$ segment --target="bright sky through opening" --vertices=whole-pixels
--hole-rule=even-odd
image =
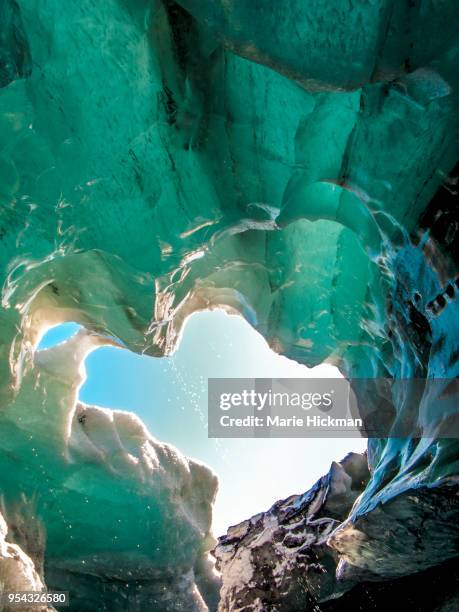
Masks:
[[[80,391],[80,399],[86,403],[132,411],[140,416],[154,436],[160,440],[174,444],[185,454],[203,461],[215,471],[219,478],[219,490],[214,508],[213,526],[215,535],[222,535],[228,527],[270,507],[275,501],[307,490],[321,476],[327,472],[332,461],[339,460],[350,451],[363,451],[366,446],[365,439],[208,439],[207,434],[207,378],[242,377],[340,377],[336,367],[323,364],[311,370],[271,351],[266,342],[242,317],[228,315],[221,311],[197,313],[188,319],[179,346],[173,356],[161,359],[142,356],[112,347],[104,347],[95,351],[86,359],[87,379]],[[73,323],[68,323],[49,330],[40,343],[39,349],[53,346],[73,335],[79,327]]]

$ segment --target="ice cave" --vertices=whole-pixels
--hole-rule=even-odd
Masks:
[[[0,345],[0,610],[58,610],[52,599],[37,603],[10,601],[7,594],[68,592],[68,610],[79,612],[330,612],[403,610],[449,612],[459,609],[459,447],[458,368],[459,4],[453,0],[0,0],[0,267],[2,275]],[[289,358],[293,368],[333,367],[355,386],[360,418],[385,434],[368,437],[365,451],[343,454],[338,443],[332,463],[309,489],[287,491],[267,477],[256,510],[242,503],[225,535],[211,527],[218,480],[211,460],[200,460],[185,438],[197,442],[171,409],[159,428],[136,412],[84,400],[85,367],[106,348],[120,355],[146,356],[168,369],[197,312],[227,312],[253,328],[278,358]],[[44,334],[62,324],[75,325],[67,340],[42,348]],[[259,484],[242,462],[231,478]],[[185,411],[192,411],[194,396],[178,383]],[[384,402],[371,381],[392,381]],[[307,481],[308,468],[299,454],[293,469]],[[205,331],[195,336],[196,351],[206,345]],[[302,447],[297,440],[284,446],[287,455]]]

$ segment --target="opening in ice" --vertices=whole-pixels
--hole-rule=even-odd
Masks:
[[[213,514],[213,531],[216,536],[225,533],[228,527],[270,507],[276,500],[306,490],[323,474],[327,472],[332,461],[350,451],[363,451],[366,445],[364,439],[209,439],[207,433],[207,378],[235,377],[297,378],[304,377],[342,377],[336,367],[325,363],[311,370],[272,351],[264,339],[240,316],[214,310],[193,314],[187,320],[177,349],[172,356],[160,359],[140,355],[111,346],[100,347],[86,358],[87,378],[80,390],[79,399],[83,402],[109,408],[128,410],[137,414],[156,438],[173,444],[186,455],[203,461],[218,474],[219,488]],[[40,349],[49,348],[71,337],[80,327],[75,323],[67,323],[48,330],[39,345]]]

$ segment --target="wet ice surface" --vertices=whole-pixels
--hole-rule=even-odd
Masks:
[[[201,551],[208,548],[211,487],[197,487],[191,499],[186,484],[192,462],[157,442],[170,457],[159,470],[132,468],[133,480],[122,491],[114,474],[126,472],[128,455],[152,459],[148,435],[126,436],[125,428],[114,428],[115,414],[95,408],[83,414],[75,411],[76,379],[67,376],[67,358],[76,369],[81,350],[108,342],[157,356],[172,352],[189,313],[216,306],[241,313],[277,352],[312,367],[331,357],[347,377],[457,377],[457,342],[457,129],[458,95],[456,1],[410,3],[379,0],[365,3],[301,2],[180,0],[180,4],[79,0],[38,2],[5,0],[0,8],[4,32],[0,44],[0,216],[2,306],[0,332],[0,361],[2,508],[10,535],[20,545],[49,584],[66,585],[84,594],[74,607],[114,608],[132,594],[134,610],[166,592],[179,606],[191,593],[195,608],[204,608],[198,589],[211,602]],[[402,419],[412,404],[419,440],[376,440],[368,444],[371,479],[329,542],[346,563],[345,579],[384,578],[441,564],[456,554],[458,441],[439,434],[429,440],[424,437],[444,421],[446,403],[438,396],[421,403],[409,393],[393,400],[393,414]],[[34,352],[44,329],[71,320],[87,329],[73,355],[53,361],[56,350]],[[142,592],[136,581],[121,585],[105,571],[122,545],[127,574],[145,566],[137,554],[137,525],[142,526],[149,566],[164,565]],[[74,414],[76,431],[98,422],[93,455],[69,453]],[[163,588],[172,566],[162,544],[175,540],[174,574],[184,577],[175,590]],[[170,528],[161,530],[142,504],[145,482],[157,516],[173,516]],[[90,572],[82,561],[77,575],[71,562],[89,545]],[[74,497],[92,509],[73,521]],[[119,510],[125,502],[144,510],[141,516]],[[183,479],[172,477],[179,462]],[[9,562],[6,553],[0,559],[3,569]],[[107,450],[119,449],[107,462]]]

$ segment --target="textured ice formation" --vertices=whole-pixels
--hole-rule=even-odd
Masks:
[[[328,358],[348,377],[453,378],[458,375],[457,178],[458,138],[457,3],[453,0],[418,2],[323,0],[282,2],[131,0],[4,0],[0,5],[0,263],[2,302],[0,329],[1,476],[8,537],[32,559],[49,587],[69,586],[87,598],[75,606],[118,609],[132,596],[131,609],[142,609],[146,598],[164,596],[163,609],[173,609],[186,597],[200,605],[193,574],[211,544],[207,538],[215,479],[208,470],[156,441],[133,416],[75,404],[79,364],[84,351],[110,337],[131,350],[160,356],[172,352],[187,314],[217,305],[242,314],[270,343],[273,349],[312,367]],[[437,565],[457,555],[458,441],[446,437],[443,421],[452,408],[447,393],[421,399],[407,391],[393,400],[394,422],[409,410],[417,427],[416,438],[371,440],[368,450],[370,480],[328,543],[343,558],[338,570],[352,582],[364,575],[390,579]],[[38,355],[35,348],[48,325],[74,320],[89,330],[60,348]],[[363,414],[376,412],[372,397],[361,390],[360,407]]]
[[[349,566],[328,543],[330,536],[347,515],[356,499],[364,489],[370,476],[365,455],[351,453],[340,462],[333,463],[328,474],[322,478],[305,494],[292,496],[276,503],[268,510],[230,528],[227,534],[219,538],[219,543],[214,552],[218,569],[223,573],[219,612],[230,610],[236,612],[248,611],[257,612],[273,611],[322,610],[326,612],[346,612],[350,610],[385,611],[397,601],[398,608],[412,610],[441,610],[445,612],[455,610],[459,602],[459,594],[454,582],[459,574],[459,564],[456,560],[430,570],[381,583],[379,577],[366,570],[348,572]],[[389,532],[391,526],[380,521],[374,533]]]
[[[37,571],[37,564],[16,544],[11,543],[6,540],[8,529],[4,519],[0,514],[0,579],[2,588],[2,592],[41,591],[44,587],[43,581]],[[45,606],[35,606],[36,612],[43,612],[48,608]]]
[[[294,495],[283,501],[278,502],[267,512],[261,513],[228,530],[227,535],[220,538],[219,544],[214,553],[223,578],[219,610],[263,610],[275,605],[305,610],[315,600],[323,601],[350,589],[351,583],[338,584],[335,575],[339,555],[326,544],[329,536],[347,515],[357,497],[362,491],[369,478],[366,456],[352,453],[341,462],[333,464],[328,475],[319,480],[311,490],[302,495]]]
[[[216,493],[217,479],[207,467],[180,454],[176,449],[153,438],[134,414],[86,405],[77,401],[77,391],[83,377],[82,358],[103,341],[87,331],[81,331],[65,343],[36,353],[34,367],[27,372],[13,401],[4,408],[1,416],[2,438],[0,445],[2,456],[2,501],[14,540],[27,550],[46,577],[47,585],[72,592],[73,607],[84,610],[87,605],[109,610],[125,598],[135,609],[143,609],[147,604],[160,606],[173,596],[171,611],[186,603],[187,609],[206,610],[195,580],[195,571],[205,581],[206,556],[214,540],[210,534],[211,506]],[[94,592],[97,579],[103,582],[112,581],[113,585],[105,596],[99,584],[99,602]],[[206,579],[211,590],[212,576],[210,571]]]

